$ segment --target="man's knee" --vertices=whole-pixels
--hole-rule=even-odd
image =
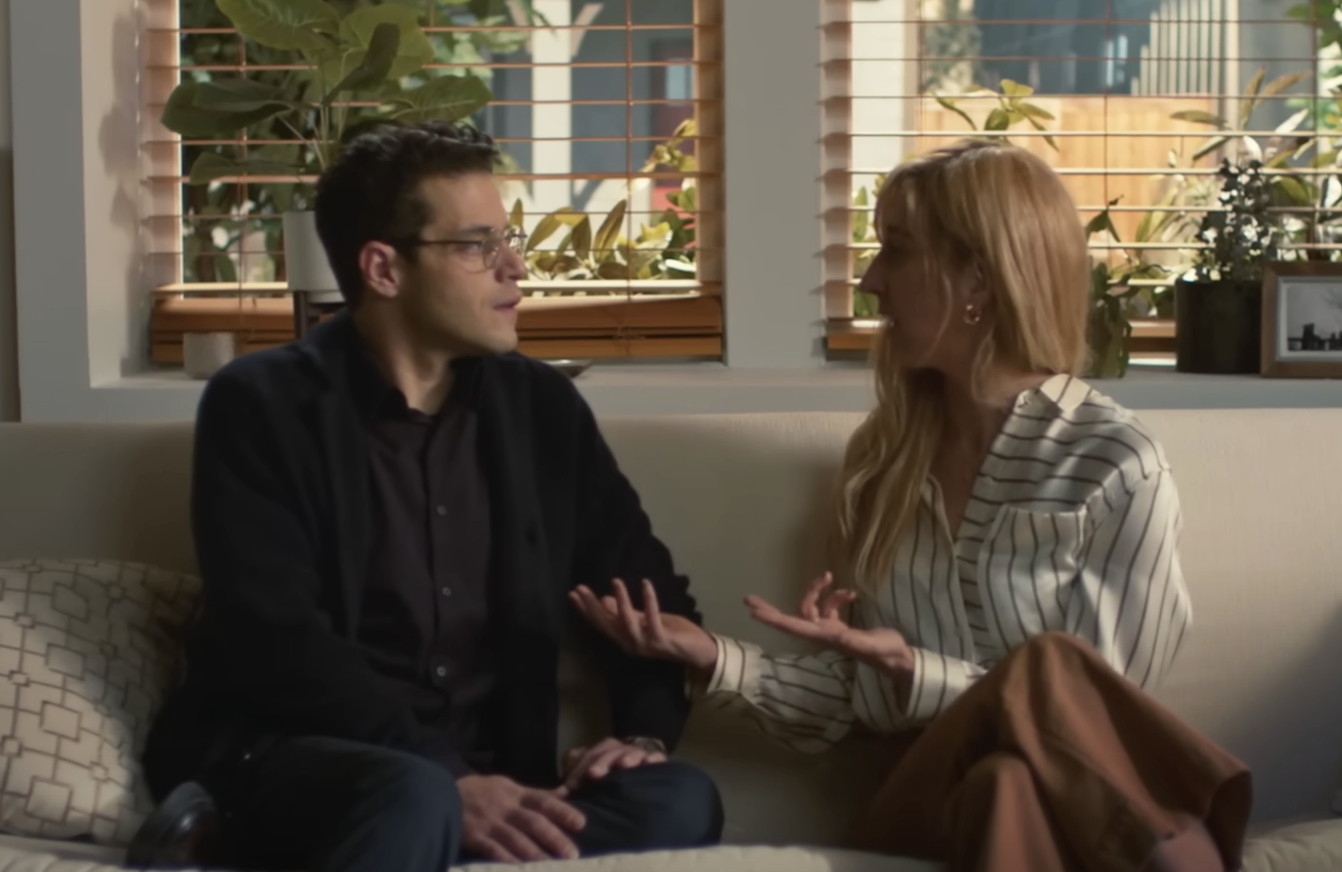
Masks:
[[[682,761],[670,761],[666,763],[631,770],[626,785],[626,800],[631,804],[630,813],[637,817],[645,846],[649,848],[682,848],[715,844],[720,840],[723,824],[723,807],[719,792],[711,777],[700,768]]]
[[[443,824],[461,820],[461,800],[455,779],[446,769],[434,763],[408,754],[393,753],[378,761],[367,777],[370,805],[374,802],[384,815],[403,819],[407,816],[441,828]]]
[[[453,776],[440,765],[408,754],[392,752],[379,755],[370,761],[362,780],[365,792],[358,800],[367,821],[379,836],[401,842],[406,849],[416,845],[420,851],[430,855],[439,849],[446,857],[455,858],[460,848],[462,809],[460,794]]]

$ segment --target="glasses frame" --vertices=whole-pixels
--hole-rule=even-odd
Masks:
[[[526,251],[527,234],[521,227],[510,227],[502,233],[494,232],[483,238],[465,239],[431,239],[411,238],[402,240],[402,244],[415,247],[442,246],[460,246],[469,245],[478,246],[479,254],[486,269],[494,269],[498,264],[500,255],[505,245],[513,250],[520,258],[524,258]]]

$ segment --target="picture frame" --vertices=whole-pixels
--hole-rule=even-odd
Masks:
[[[1342,378],[1342,263],[1322,261],[1272,261],[1265,265],[1262,294],[1261,376],[1271,378]]]

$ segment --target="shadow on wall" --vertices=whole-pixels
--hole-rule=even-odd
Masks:
[[[118,16],[112,29],[114,94],[119,95],[99,126],[99,152],[108,179],[118,180],[107,217],[110,225],[121,230],[130,244],[138,247],[140,229],[137,199],[140,168],[138,104],[122,96],[139,94],[139,25],[133,14]],[[131,257],[126,266],[124,312],[125,331],[121,369],[122,376],[144,371],[147,357],[147,339],[148,305],[152,304],[152,296],[142,292],[147,273],[143,257]]]
[[[0,421],[16,421],[19,417],[17,318],[14,261],[13,164],[10,98],[10,64],[9,39],[10,0],[0,0]]]

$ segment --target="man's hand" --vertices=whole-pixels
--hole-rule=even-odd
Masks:
[[[708,632],[682,616],[662,613],[652,582],[645,579],[642,584],[643,610],[635,608],[623,581],[615,578],[612,583],[614,594],[599,598],[588,586],[580,585],[569,594],[570,600],[586,620],[630,654],[679,662],[702,672],[711,673],[717,661],[717,643]]]
[[[575,748],[566,753],[564,762],[565,778],[564,790],[574,790],[586,779],[600,779],[614,769],[631,769],[641,766],[665,762],[667,758],[665,752],[629,744],[613,738],[607,738],[592,746]]]
[[[568,834],[582,829],[586,823],[583,814],[565,801],[567,790],[548,791],[527,788],[505,777],[472,775],[461,778],[457,782],[463,805],[463,845],[469,850],[494,862],[514,863],[552,859],[576,859],[579,855],[578,849]]]

